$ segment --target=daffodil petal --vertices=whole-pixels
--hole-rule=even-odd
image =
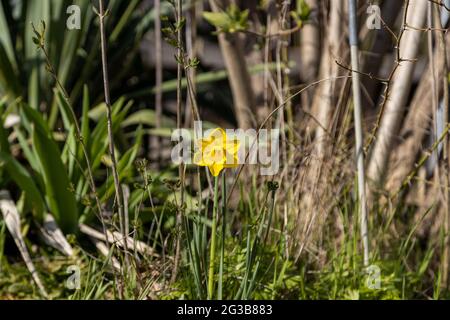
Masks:
[[[237,140],[226,141],[225,147],[226,151],[232,154],[237,154],[239,150],[240,146],[240,142]]]
[[[193,160],[194,164],[198,165],[199,166],[207,166],[203,158],[203,153],[201,151],[197,151],[199,152],[194,153],[194,157]]]
[[[224,166],[226,168],[234,168],[239,166],[239,160],[237,156],[238,155],[232,155],[228,154],[227,160],[225,161]]]
[[[224,130],[220,128],[216,128],[218,129],[213,130],[209,136],[208,136],[211,141],[212,144],[216,146],[223,147],[224,144],[226,140],[226,134]]]
[[[226,133],[224,129],[220,128],[216,128],[211,131],[211,132],[208,136],[209,138],[214,137],[219,137],[221,138],[226,136]]]
[[[216,128],[209,133],[206,138],[200,139],[195,142],[199,149],[199,150],[194,153],[194,163],[200,166],[207,166],[213,176],[218,176],[224,168],[233,168],[239,165],[238,153],[240,146],[240,142],[235,138],[229,140],[224,129],[220,128]]]
[[[226,152],[222,148],[215,146],[209,146],[203,150],[203,158],[204,162],[210,165],[214,163],[224,163],[226,160]]]
[[[214,163],[214,164],[208,167],[211,173],[214,177],[218,176],[223,169],[224,168],[224,164],[218,163]]]

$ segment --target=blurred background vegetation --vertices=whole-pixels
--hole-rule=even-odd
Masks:
[[[348,16],[350,0],[183,0],[105,0],[104,19],[97,0],[0,0],[0,256],[0,298],[135,299],[449,299],[449,224],[448,89],[448,1],[410,0],[357,1],[361,88],[367,201],[360,201],[356,176],[354,121]],[[193,127],[193,121],[201,119],[205,128],[280,129],[280,171],[274,176],[259,176],[259,165],[224,171],[215,191],[210,173],[194,165],[180,166],[171,162],[173,129]],[[369,269],[364,262],[360,224],[363,205],[368,211]],[[66,21],[74,17],[73,5],[80,10],[80,29],[68,30]],[[106,103],[102,63],[106,63],[112,104]],[[104,24],[107,62],[101,57],[101,20]],[[117,171],[119,187],[112,177]]]

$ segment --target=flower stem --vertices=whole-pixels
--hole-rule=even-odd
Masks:
[[[218,300],[222,300],[223,298],[223,275],[224,263],[225,251],[224,253],[225,247],[226,222],[227,209],[226,206],[226,175],[222,173],[222,210],[221,214],[222,218],[222,236],[220,252],[219,276],[218,291]]]
[[[208,287],[208,299],[211,300],[213,295],[214,285],[215,258],[216,247],[217,229],[217,225],[218,193],[219,177],[216,175],[214,185],[214,201],[213,205],[212,228],[211,235],[210,258],[209,264]]]

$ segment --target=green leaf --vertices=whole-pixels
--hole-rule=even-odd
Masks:
[[[300,21],[304,22],[308,20],[310,16],[311,12],[311,8],[310,7],[306,2],[305,0],[297,0],[297,12],[296,12],[300,20]]]
[[[74,124],[74,120],[72,116],[72,113],[70,109],[72,108],[69,104],[69,103],[59,89],[55,89],[55,94],[57,98],[57,103],[60,109],[61,115],[63,120],[64,126],[66,130],[70,130],[71,128]]]
[[[156,124],[156,115],[154,110],[144,109],[145,110],[140,110],[127,117],[122,123],[122,127],[126,127],[128,126],[141,124],[154,127]],[[176,122],[171,119],[167,117],[162,117],[162,126],[172,128],[176,127]]]
[[[18,69],[17,68],[17,64],[14,51],[15,51],[15,49],[13,43],[11,39],[11,34],[9,29],[8,22],[5,16],[3,5],[1,1],[0,2],[0,30],[2,30],[0,33],[0,42],[3,46],[5,50],[7,56],[14,70]]]
[[[75,126],[71,126],[70,130],[68,131],[66,141],[63,150],[61,154],[61,158],[63,163],[68,169],[68,174],[69,178],[72,178],[73,176],[75,164],[76,151],[77,149],[75,131]]]
[[[0,167],[4,167],[6,172],[10,177],[17,185],[21,189],[25,192],[26,200],[34,215],[40,221],[42,221],[44,216],[45,205],[41,195],[33,179],[25,168],[17,161],[11,156],[5,152],[0,152]]]
[[[228,16],[225,12],[203,12],[203,17],[212,25],[219,29],[223,30],[227,28],[231,22]]]
[[[228,6],[225,12],[204,12],[203,17],[211,24],[215,26],[218,30],[218,32],[223,32],[232,33],[247,30],[248,26],[248,19],[249,11],[245,10],[241,11],[239,7],[233,3]]]
[[[3,121],[0,117],[0,151],[6,152],[9,153],[10,147],[7,137],[8,137],[7,132],[4,128],[3,125]],[[0,111],[2,111],[2,108],[0,108]]]
[[[41,173],[43,177],[45,186],[46,196],[51,212],[54,216],[58,224],[65,233],[73,233],[77,230],[78,222],[78,213],[75,196],[70,183],[66,169],[61,159],[61,153],[57,145],[51,136],[51,133],[39,113],[29,107],[24,107],[23,109],[28,118],[34,125],[32,139],[35,152],[42,171]]]
[[[141,1],[137,0],[131,0],[129,4],[125,11],[116,25],[112,33],[111,32],[110,40],[111,42],[115,42],[127,24],[127,23],[130,19],[136,7],[139,3]]]
[[[20,128],[16,127],[13,129],[14,133],[17,137],[17,139],[24,155],[31,167],[37,172],[40,170],[40,167],[35,154],[31,149],[29,141],[24,133]],[[32,130],[30,126],[30,135],[32,134]],[[23,121],[26,118],[22,118]]]
[[[46,79],[47,75],[44,66],[42,52],[38,51],[33,39],[36,35],[32,24],[37,27],[41,27],[41,22],[45,20],[50,21],[50,1],[45,1],[41,2],[31,1],[27,5],[25,29],[23,42],[24,42],[25,57],[30,64],[31,70],[27,75],[28,77],[28,102],[31,107],[35,109],[38,109],[40,101],[40,90],[43,85],[47,83]]]
[[[100,165],[102,156],[103,156],[107,149],[108,145],[107,126],[106,115],[101,116],[99,113],[98,123],[90,136],[91,138],[91,144],[90,153],[92,156],[92,168],[95,169]],[[122,122],[129,110],[133,104],[131,100],[124,108],[123,106],[125,99],[121,98],[112,106],[113,134],[119,129]],[[106,106],[104,110],[106,114]]]
[[[119,178],[122,179],[131,173],[134,168],[134,164],[137,154],[139,150],[139,147],[142,141],[143,132],[140,127],[137,131],[137,136],[136,141],[132,148],[127,151],[120,159],[117,165],[117,169],[119,174]],[[114,186],[112,176],[111,179],[108,179],[103,186],[99,189],[99,193],[102,201],[105,201],[114,194]]]
[[[83,103],[82,108],[81,129],[82,138],[87,149],[89,150],[90,146],[90,132],[89,119],[88,112],[89,114],[90,105],[89,90],[87,86],[85,84],[83,91]],[[80,146],[80,153],[82,152],[81,147],[81,143]]]
[[[21,89],[12,64],[12,61],[9,60],[7,53],[4,48],[2,43],[0,41],[0,87],[6,92],[4,93],[10,94],[13,98],[20,96]]]
[[[228,74],[226,70],[215,70],[196,74],[195,84],[199,86],[198,90],[199,91],[204,90],[207,86],[200,86],[201,85],[210,84],[213,82],[220,81],[228,78]],[[249,67],[248,70],[251,75],[254,75],[262,73],[266,70],[266,68],[270,71],[277,70],[277,63],[270,63],[268,64],[259,64]],[[127,98],[133,98],[140,97],[148,95],[152,95],[156,93],[158,88],[153,87],[152,88],[139,90],[139,91],[132,92],[126,95]],[[175,91],[177,89],[178,79],[172,79],[174,80],[169,80],[162,83],[161,89],[163,93]],[[187,79],[182,77],[182,81],[181,85],[182,89],[187,89]],[[290,68],[295,67],[295,62],[291,61],[286,65]],[[287,66],[283,63],[280,67],[284,68]]]
[[[68,79],[77,66],[76,60],[77,56],[77,52],[82,45],[83,47],[83,40],[86,38],[89,31],[89,26],[93,17],[93,13],[91,9],[91,2],[83,0],[77,0],[72,3],[80,7],[82,25],[81,26],[81,30],[68,30],[65,25],[67,20],[59,17],[54,20],[58,21],[62,20],[63,24],[62,28],[65,32],[61,31],[63,43],[61,47],[61,51],[54,50],[56,54],[63,58],[59,58],[59,64],[54,63],[58,66],[58,77],[61,83],[65,86]],[[63,5],[62,7],[63,11],[62,14],[65,18],[67,6]],[[55,39],[54,43],[59,43]],[[60,2],[62,0],[55,0]],[[58,41],[60,36],[58,34]],[[83,81],[79,82],[83,84]]]

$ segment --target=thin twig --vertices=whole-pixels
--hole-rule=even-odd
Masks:
[[[86,165],[87,171],[87,179],[94,198],[98,213],[97,215],[102,225],[102,230],[105,236],[106,235],[107,229],[104,219],[103,211],[101,207],[100,200],[98,195],[93,173],[92,167],[88,151],[80,128],[77,117],[70,101],[69,95],[67,91],[59,79],[53,65],[50,60],[48,52],[45,46],[45,31],[44,29],[42,35],[43,39],[39,45],[39,49],[43,52],[47,68],[47,70],[53,78],[57,86],[60,90],[63,95],[65,102],[70,106],[69,110],[73,121],[76,133],[76,137],[80,144],[82,150]],[[32,25],[33,30],[36,32],[34,25]],[[78,162],[74,154],[73,153],[74,158]],[[82,170],[81,164],[80,169]]]
[[[124,215],[123,200],[123,194],[120,182],[117,166],[117,161],[115,153],[115,148],[112,125],[112,109],[110,95],[110,91],[108,71],[107,48],[107,43],[104,20],[106,16],[103,4],[103,0],[99,0],[99,10],[98,14],[100,25],[101,47],[101,54],[104,90],[107,119],[107,125],[109,148],[109,152],[111,159],[111,163],[115,189],[116,204],[118,209],[120,228],[124,238],[127,236],[124,224],[125,219]],[[128,267],[128,250],[126,242],[125,245],[125,262]]]
[[[182,127],[182,87],[183,65],[179,62],[185,60],[182,57],[184,54],[182,47],[182,30],[181,26],[182,14],[182,0],[177,0],[176,15],[177,25],[177,54],[178,58],[177,69],[177,128],[179,131]],[[180,257],[181,249],[181,232],[182,218],[184,199],[184,180],[185,166],[180,162],[179,168],[180,190],[180,204],[177,208],[176,227],[176,236],[175,259],[173,271],[171,279],[171,283],[175,282],[177,276]],[[182,139],[180,135],[180,140]]]

